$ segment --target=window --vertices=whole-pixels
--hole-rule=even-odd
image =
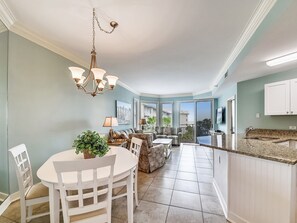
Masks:
[[[213,100],[202,100],[197,102],[197,114],[196,121],[197,119],[196,126],[196,136],[205,136],[210,135],[210,131],[212,128],[212,123],[213,111],[212,113]]]
[[[162,126],[167,127],[172,127],[173,125],[173,104],[171,103],[162,103],[161,106],[161,120]]]
[[[157,103],[148,103],[142,102],[141,105],[141,118],[145,118],[147,122],[147,129],[153,130],[154,128],[158,123],[158,108]]]

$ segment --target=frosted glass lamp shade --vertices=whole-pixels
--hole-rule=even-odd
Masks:
[[[72,78],[77,82],[82,78],[82,74],[83,74],[85,70],[81,68],[77,67],[69,67],[69,71],[70,70],[72,74]]]
[[[86,78],[85,76],[81,76],[81,78],[77,83],[78,85],[82,85],[84,82]]]
[[[103,80],[99,83],[98,88],[98,90],[100,91],[104,91],[103,90],[107,81]]]
[[[108,81],[110,88],[113,89],[116,84],[116,83],[118,79],[118,77],[110,75],[109,75],[107,76],[106,77],[106,78]]]
[[[118,122],[116,117],[106,117],[104,122],[103,127],[109,127],[118,126]]]
[[[100,81],[102,80],[104,75],[106,72],[105,70],[98,68],[92,68],[91,71],[93,72],[95,80],[99,80]]]

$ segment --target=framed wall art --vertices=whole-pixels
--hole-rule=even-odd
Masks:
[[[132,107],[130,103],[128,103],[116,100],[116,114],[119,126],[120,125],[127,125],[131,124],[132,114]]]

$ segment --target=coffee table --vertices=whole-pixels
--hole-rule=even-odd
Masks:
[[[165,156],[167,159],[170,155],[172,150],[172,139],[164,138],[158,138],[154,140],[153,143],[154,144],[163,144],[165,148]]]

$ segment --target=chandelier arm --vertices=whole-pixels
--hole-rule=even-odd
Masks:
[[[88,83],[91,78],[92,74],[91,76],[91,70],[89,70],[87,77],[86,77],[84,82],[83,82],[82,86],[86,87]]]
[[[88,93],[85,88],[85,87],[81,85],[77,88],[82,89],[84,89],[82,90],[86,93]]]

